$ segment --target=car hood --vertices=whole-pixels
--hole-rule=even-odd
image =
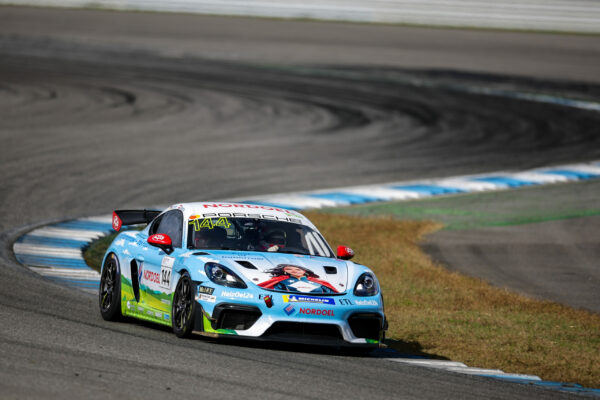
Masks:
[[[203,254],[196,256],[200,262],[216,262],[226,266],[250,282],[264,289],[285,292],[292,292],[298,294],[333,294],[346,292],[348,285],[348,262],[341,260],[314,256],[277,253],[253,252],[207,251]],[[283,266],[295,266],[296,277],[289,274],[290,269]],[[298,277],[301,273],[304,276]]]

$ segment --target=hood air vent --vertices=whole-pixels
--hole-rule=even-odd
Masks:
[[[256,267],[251,263],[247,261],[241,260],[236,260],[237,263],[248,269],[252,269],[257,270],[257,267]]]
[[[199,255],[210,255],[209,253],[203,252],[195,252],[191,255],[201,256]]]
[[[324,266],[324,269],[327,274],[336,274],[337,272],[337,268],[333,266]]]

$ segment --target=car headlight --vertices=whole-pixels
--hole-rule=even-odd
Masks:
[[[247,288],[247,285],[234,273],[226,267],[222,265],[217,263],[210,262],[205,264],[205,271],[209,279],[213,282],[217,284],[229,287],[238,288]]]
[[[354,295],[359,296],[373,296],[379,293],[379,289],[377,281],[373,274],[367,272],[360,275],[354,288]]]

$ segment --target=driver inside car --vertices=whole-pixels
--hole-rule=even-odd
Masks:
[[[196,232],[194,239],[194,247],[197,249],[221,249],[224,242],[227,236],[227,232],[224,228],[215,226],[211,229],[207,228],[202,229]]]
[[[286,234],[284,230],[280,229],[274,229],[264,234],[259,243],[259,247],[261,251],[276,252],[286,246]]]

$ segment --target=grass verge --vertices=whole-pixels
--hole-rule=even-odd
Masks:
[[[343,244],[353,248],[357,255],[355,261],[370,266],[379,278],[385,298],[386,311],[390,324],[388,333],[389,345],[404,353],[421,354],[464,362],[471,366],[502,369],[507,372],[539,375],[546,380],[576,382],[588,387],[600,387],[600,316],[554,303],[532,299],[493,287],[483,281],[451,272],[436,264],[418,247],[423,236],[440,228],[440,224],[424,221],[402,221],[389,217],[360,217],[307,212],[307,216],[314,222],[332,245]],[[86,253],[86,262],[96,268],[100,265],[102,255],[112,239],[107,237],[92,244]]]
[[[101,264],[105,253],[108,248],[118,233],[114,233],[103,237],[97,240],[92,242],[88,247],[84,249],[83,254],[86,264],[99,273],[101,269]]]

